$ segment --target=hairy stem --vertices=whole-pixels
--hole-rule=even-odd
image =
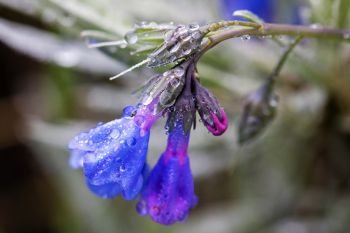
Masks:
[[[203,53],[223,41],[229,39],[242,36],[242,35],[257,36],[275,36],[286,35],[298,37],[314,38],[329,39],[333,39],[337,40],[350,42],[350,30],[343,30],[330,28],[326,28],[321,26],[310,26],[298,25],[280,24],[262,23],[262,24],[250,22],[238,21],[222,21],[220,22],[211,24],[207,26],[207,32],[216,32],[215,34],[207,37],[208,39],[203,45]],[[230,27],[225,30],[219,32],[218,30],[225,27]],[[237,29],[233,26],[238,26],[245,27]]]

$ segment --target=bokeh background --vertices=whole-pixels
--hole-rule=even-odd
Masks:
[[[124,106],[138,101],[131,93],[155,72],[145,68],[134,71],[115,81],[108,81],[108,78],[140,60],[117,48],[110,48],[113,59],[97,50],[87,48],[79,35],[82,30],[96,29],[113,33],[121,38],[137,21],[147,21],[186,23],[198,22],[202,23],[229,18],[235,6],[234,1],[190,0],[0,0],[0,224],[0,233],[26,232],[79,233],[187,232],[250,233],[262,232],[283,233],[346,233],[350,231],[350,45],[333,41],[306,40],[289,59],[280,77],[276,90],[280,97],[279,114],[273,123],[258,139],[247,145],[238,147],[236,129],[242,97],[259,86],[272,69],[282,51],[280,46],[267,38],[246,40],[233,39],[218,46],[203,57],[198,67],[203,83],[215,93],[230,116],[230,128],[224,136],[214,138],[200,125],[192,134],[190,145],[191,164],[199,203],[186,222],[167,227],[158,225],[146,217],[139,217],[135,210],[135,201],[126,202],[119,198],[112,200],[99,199],[88,191],[81,171],[72,171],[68,165],[67,143],[72,136],[95,125],[119,117]],[[271,1],[274,7],[268,15],[273,22],[305,24],[349,28],[350,0],[321,0],[289,1]],[[152,131],[148,160],[153,165],[165,146],[164,121],[159,121]]]

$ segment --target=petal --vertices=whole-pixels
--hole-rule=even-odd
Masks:
[[[113,198],[120,194],[120,193],[122,189],[119,184],[115,183],[111,183],[100,185],[94,185],[88,182],[87,181],[87,185],[92,192],[98,196],[104,198]]]
[[[163,224],[168,225],[175,223],[177,221],[182,221],[187,218],[188,212],[197,204],[197,198],[194,193],[194,188],[192,175],[190,170],[188,156],[186,156],[185,162],[180,162],[178,158],[173,157],[167,160],[163,154],[160,159],[153,170],[152,170],[144,189],[142,195],[141,199],[137,206],[137,210],[140,215],[149,214],[153,221]]]
[[[137,123],[134,118],[126,116],[120,119],[109,122],[92,129],[86,133],[82,133],[78,135],[70,141],[69,146],[71,150],[70,165],[74,168],[78,168],[83,167],[85,177],[90,190],[99,196],[106,198],[111,198],[121,193],[125,199],[129,200],[135,198],[142,188],[143,182],[143,170],[145,163],[147,153],[149,138],[149,130],[142,129]]]
[[[78,150],[72,150],[71,153],[69,160],[69,165],[74,169],[78,169],[83,167],[83,159],[86,153],[86,152]]]

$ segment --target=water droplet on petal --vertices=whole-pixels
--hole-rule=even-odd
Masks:
[[[126,106],[123,110],[123,116],[126,117],[130,117],[134,115],[136,110],[137,109],[133,106]]]
[[[136,145],[137,140],[133,137],[129,138],[128,138],[126,142],[128,146],[132,147],[132,146]]]
[[[116,139],[120,136],[120,131],[117,129],[113,129],[110,135],[111,138]]]
[[[126,169],[125,165],[121,165],[119,168],[120,173],[121,172],[125,172],[126,170]]]

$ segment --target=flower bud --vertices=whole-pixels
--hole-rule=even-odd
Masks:
[[[158,110],[163,109],[172,105],[175,103],[176,99],[182,91],[185,84],[184,71],[182,68],[176,68],[172,70],[172,74],[170,75],[169,80],[165,88],[160,95],[159,99]]]
[[[213,135],[218,136],[223,134],[226,130],[228,126],[228,121],[227,116],[223,108],[219,104],[217,100],[210,91],[197,82],[195,84],[195,92],[196,108],[200,116],[203,123],[206,127]]]
[[[149,55],[149,59],[148,66],[151,67],[156,67],[164,65],[185,57],[188,56],[197,50],[200,46],[202,40],[204,36],[204,34],[200,29],[199,25],[192,24],[194,25],[187,25],[189,26],[181,25],[177,26],[174,30],[168,31],[165,35],[164,42],[162,46],[158,49]]]
[[[178,66],[168,71],[167,71],[160,75],[158,75],[153,78],[145,84],[141,91],[142,92],[140,104],[144,105],[148,105],[154,100],[158,97],[158,101],[154,101],[155,105],[156,113],[160,112],[166,108],[172,106],[175,102],[177,98],[183,90],[185,83],[185,70],[183,66]]]
[[[177,100],[173,108],[170,110],[166,126],[167,130],[170,132],[174,129],[179,122],[182,122],[183,126],[184,134],[188,134],[190,132],[191,128],[195,121],[195,104],[191,94],[189,95],[181,94]]]
[[[276,113],[276,109],[278,101],[277,95],[276,95],[271,92],[271,88],[268,83],[251,93],[244,99],[243,104],[243,111],[239,126],[238,138],[240,145],[252,139],[262,132],[266,127],[274,118]]]

